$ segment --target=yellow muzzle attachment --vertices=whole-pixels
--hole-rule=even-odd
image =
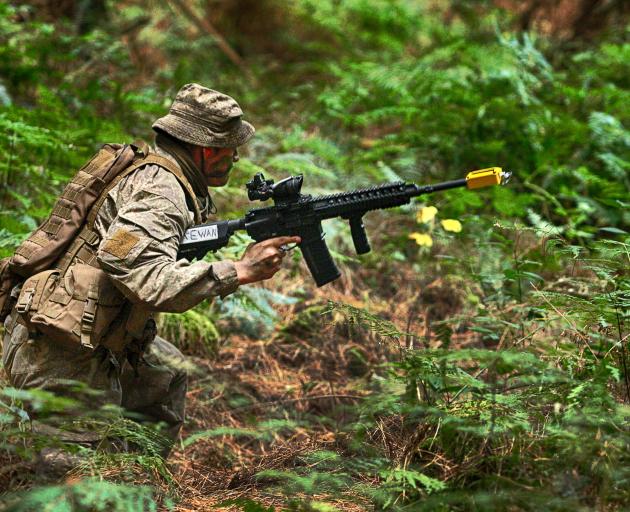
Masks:
[[[469,172],[466,177],[466,185],[468,189],[475,189],[498,185],[503,185],[507,183],[511,175],[509,172],[505,172],[499,167],[493,167],[489,168]]]

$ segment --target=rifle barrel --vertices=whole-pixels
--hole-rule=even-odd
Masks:
[[[453,180],[435,184],[433,185],[417,186],[417,193],[412,197],[415,197],[423,194],[435,192],[454,188],[465,187],[467,186],[467,181],[466,177],[461,179]]]

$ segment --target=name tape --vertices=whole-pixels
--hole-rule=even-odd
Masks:
[[[186,231],[182,243],[198,242],[202,241],[215,240],[219,238],[218,229],[217,225],[210,225],[208,226],[204,226],[191,228]]]

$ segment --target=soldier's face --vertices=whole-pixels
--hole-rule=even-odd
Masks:
[[[226,185],[229,179],[229,175],[233,165],[239,158],[237,148],[207,148],[197,147],[193,153],[193,158],[195,163],[205,176],[207,185],[214,187],[218,187]]]

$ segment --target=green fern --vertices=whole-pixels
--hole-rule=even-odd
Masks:
[[[137,486],[123,485],[97,480],[84,480],[77,483],[59,486],[41,487],[31,491],[11,494],[2,498],[0,504],[4,512],[37,512],[41,511],[52,512],[157,512],[158,504],[155,500],[153,489],[145,486]],[[167,501],[161,505],[170,511],[173,507],[171,503]]]

